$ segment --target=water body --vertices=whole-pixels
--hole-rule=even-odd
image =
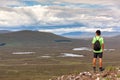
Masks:
[[[70,40],[53,40],[56,42],[73,42]]]
[[[40,56],[43,58],[51,58],[51,56]]]
[[[0,43],[0,46],[2,46],[6,45],[6,43]]]
[[[87,47],[82,47],[78,48],[74,48],[71,50],[78,51],[84,51],[84,50],[88,51],[92,51],[92,49]]]
[[[71,53],[60,53],[62,54],[58,57],[84,57],[84,55],[80,55]]]
[[[14,52],[11,54],[34,54],[36,52]]]
[[[94,49],[86,47],[85,47],[82,47],[78,48],[74,48],[71,50],[78,51],[92,51]],[[103,49],[106,51],[115,51],[115,49]]]
[[[115,51],[115,49],[103,49],[106,51]]]

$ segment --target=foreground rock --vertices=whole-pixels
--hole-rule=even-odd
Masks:
[[[95,72],[97,73],[89,72],[82,72],[76,75],[75,74],[67,75],[63,75],[54,79],[48,79],[51,80],[120,80],[120,67],[115,68],[111,67],[102,72]]]

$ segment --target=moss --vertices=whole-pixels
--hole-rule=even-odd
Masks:
[[[112,66],[108,66],[107,68],[106,66],[106,71],[116,71],[116,67]]]
[[[117,78],[120,78],[120,74],[119,75],[118,73]]]
[[[103,78],[105,79],[101,79],[104,80],[112,80],[108,78]]]

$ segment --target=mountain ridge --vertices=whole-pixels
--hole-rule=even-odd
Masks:
[[[72,39],[64,37],[51,33],[47,32],[43,32],[35,31],[23,30],[25,31],[20,31],[12,32],[8,33],[0,34],[0,42],[12,45],[14,44],[19,45],[17,44],[22,45],[26,44],[31,46],[34,45],[34,46],[39,45],[46,45],[46,46],[50,44],[53,45],[51,44],[56,44],[56,41],[60,41],[59,40],[63,41],[63,42],[68,40],[72,40]]]

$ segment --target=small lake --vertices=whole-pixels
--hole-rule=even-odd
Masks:
[[[84,57],[84,55],[75,54],[71,53],[60,53],[62,54],[58,57]]]
[[[51,56],[40,56],[43,58],[51,58]]]
[[[88,51],[92,51],[92,49],[87,47],[82,47],[78,48],[74,48],[71,50],[78,51],[85,51],[83,50]]]
[[[14,52],[11,54],[34,54],[36,52]]]
[[[82,47],[78,48],[74,48],[71,50],[78,51],[92,51],[94,49],[86,47],[85,47]],[[115,49],[103,49],[106,51],[115,51]]]
[[[115,49],[103,49],[106,51],[115,51]]]

